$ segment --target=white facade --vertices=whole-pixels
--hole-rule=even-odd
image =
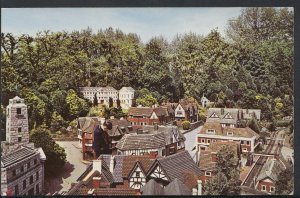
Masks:
[[[80,87],[79,89],[82,94],[83,92],[83,96],[87,99],[89,99],[92,103],[94,100],[95,93],[99,104],[102,100],[104,103],[104,104],[108,104],[109,102],[109,100],[110,96],[113,100],[113,102],[117,102],[116,101],[118,97],[118,91],[112,87]]]
[[[112,98],[114,103],[116,103],[118,98],[119,97],[121,105],[122,108],[127,109],[132,106],[134,95],[135,90],[133,88],[129,87],[124,87],[120,89],[120,91],[117,90],[112,87],[80,87],[79,89],[81,93],[82,93],[84,97],[92,102],[94,101],[95,93],[98,101],[98,104],[103,103],[107,105],[109,104],[109,98]]]
[[[119,97],[121,104],[122,108],[127,109],[132,106],[133,101],[134,97],[134,94],[135,90],[133,88],[129,87],[122,87],[119,92]]]

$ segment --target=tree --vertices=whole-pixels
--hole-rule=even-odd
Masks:
[[[113,100],[110,96],[109,98],[109,108],[112,108],[113,106]]]
[[[144,88],[142,89],[137,91],[136,97],[137,97],[136,101],[137,105],[141,105],[145,107],[151,107],[156,104],[158,103],[156,99],[148,89]]]
[[[68,104],[69,109],[70,117],[75,118],[77,117],[86,115],[86,114],[88,111],[88,107],[89,107],[86,101],[78,96],[74,90],[70,89],[68,92],[66,99],[66,103]]]
[[[47,159],[45,163],[45,175],[47,176],[51,176],[56,175],[61,168],[65,165],[66,161],[66,154],[64,148],[60,147],[50,136],[50,132],[45,126],[41,126],[41,127],[34,129],[30,132],[30,141],[34,143],[36,147],[41,147],[46,155]]]
[[[239,171],[237,167],[238,163],[238,159],[233,152],[234,151],[229,150],[227,146],[222,146],[221,150],[217,153],[217,159],[216,168],[217,174],[204,185],[205,191],[207,195],[239,195],[241,190],[240,188],[241,182],[239,178]]]
[[[252,118],[248,123],[248,127],[250,128],[257,133],[260,133],[260,128],[258,124],[256,119],[254,118]]]
[[[98,105],[97,93],[94,94],[93,105],[96,106]]]
[[[294,173],[293,168],[294,167],[290,166],[286,168],[288,169],[283,170],[279,175],[277,180],[275,183],[275,194],[280,195],[287,195],[294,191]]]

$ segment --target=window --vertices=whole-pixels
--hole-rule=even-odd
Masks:
[[[19,194],[18,189],[18,185],[17,185],[15,186],[14,187],[14,191],[15,191],[14,195],[18,195]]]
[[[266,191],[266,186],[264,185],[262,185],[261,188],[262,191]]]
[[[170,141],[170,143],[173,143],[173,138],[171,136]]]
[[[215,130],[213,129],[207,129],[207,133],[214,134],[215,132]]]
[[[229,136],[233,136],[233,132],[227,132],[228,137]]]
[[[14,170],[12,172],[14,177],[15,175],[16,177],[16,170]]]
[[[245,141],[241,140],[241,144],[244,144],[244,142]]]
[[[17,114],[20,115],[21,113],[21,108],[17,108]]]
[[[22,133],[22,128],[20,126],[18,129],[19,134],[21,131]]]
[[[162,156],[165,156],[165,149],[163,149],[162,152]]]
[[[201,139],[201,143],[205,143],[205,139]]]
[[[22,141],[22,137],[18,137],[18,142],[21,142]]]
[[[26,180],[23,180],[23,190],[27,189],[26,188]]]
[[[209,139],[207,139],[207,143],[210,143],[212,141]]]
[[[175,153],[175,148],[173,146],[169,148],[169,154],[171,154]]]
[[[247,152],[248,151],[247,148],[242,148],[242,151]]]
[[[177,146],[180,147],[180,142],[179,143],[178,141]]]
[[[250,145],[250,141],[247,141],[247,145]]]
[[[136,172],[136,177],[140,177],[140,172],[138,172],[140,171]]]
[[[270,192],[275,192],[275,187],[274,186],[270,186]]]
[[[34,183],[33,182],[33,175],[31,175],[30,178],[30,184]]]
[[[211,176],[211,172],[207,171],[205,172],[205,176]]]

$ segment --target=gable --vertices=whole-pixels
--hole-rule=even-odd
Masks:
[[[266,177],[266,178],[262,180],[262,182],[273,183],[273,179],[272,181],[269,177]]]
[[[211,113],[211,116],[208,118],[219,118],[219,117],[214,111],[212,115]]]
[[[162,180],[169,181],[165,173],[159,164],[157,163],[154,169],[148,174],[151,178],[162,179]]]
[[[153,111],[153,113],[151,115],[150,119],[158,119],[158,118],[157,114]]]
[[[232,119],[234,118],[230,115],[229,111],[228,114],[227,112],[223,118],[226,119]]]

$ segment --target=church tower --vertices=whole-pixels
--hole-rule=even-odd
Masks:
[[[29,138],[28,119],[27,106],[24,102],[24,99],[22,99],[17,96],[12,99],[9,100],[9,104],[6,109],[7,114],[6,131],[6,140],[9,144],[10,145],[14,145],[17,147],[21,145],[25,145],[29,143]]]

